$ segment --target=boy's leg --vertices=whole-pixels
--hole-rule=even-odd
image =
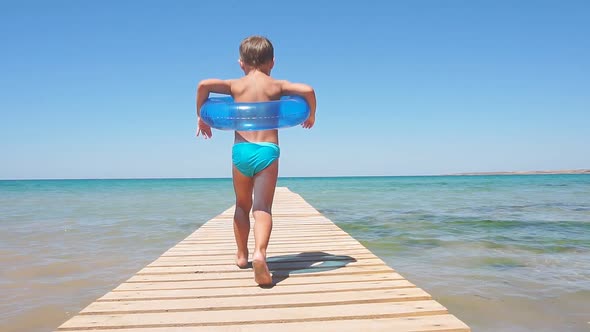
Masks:
[[[240,268],[246,268],[248,265],[248,241],[250,226],[249,214],[252,206],[252,201],[253,179],[242,174],[234,165],[232,170],[234,190],[236,198],[236,204],[233,225],[235,238],[237,246],[236,263]]]
[[[254,230],[255,244],[255,250],[252,261],[255,274],[255,279],[258,284],[263,285],[267,285],[272,283],[272,279],[266,263],[266,252],[272,229],[272,214],[271,210],[278,176],[278,159],[259,173],[254,178],[253,190],[254,192],[253,213],[255,220]]]

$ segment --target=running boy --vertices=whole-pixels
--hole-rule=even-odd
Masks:
[[[248,267],[248,240],[250,228],[249,214],[251,209],[255,220],[254,228],[255,248],[252,258],[255,282],[261,285],[271,285],[272,279],[266,261],[266,252],[272,228],[272,215],[271,211],[278,174],[278,160],[280,153],[278,135],[278,129],[258,131],[236,131],[232,154],[233,165],[232,169],[233,181],[236,199],[236,206],[233,223],[235,239],[237,245],[236,264],[241,268]],[[211,128],[200,119],[200,109],[211,92],[231,95],[236,102],[262,102],[279,99],[283,95],[299,95],[306,99],[311,111],[308,119],[302,124],[302,128],[311,128],[315,121],[316,101],[314,89],[309,85],[274,79],[270,75],[274,65],[274,47],[267,38],[259,36],[251,36],[241,42],[239,50],[240,55],[239,64],[245,75],[241,78],[228,80],[208,79],[201,81],[198,86],[196,99],[198,123],[197,136],[201,134],[206,139],[212,136]]]

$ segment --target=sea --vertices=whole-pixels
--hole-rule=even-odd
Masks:
[[[447,176],[280,178],[277,184],[299,194],[327,217],[358,240],[411,282],[425,290],[475,331],[590,331],[590,175],[488,175],[482,176]],[[233,205],[234,196],[231,179],[99,179],[95,180],[0,180],[0,331],[52,331],[83,308],[118,285],[209,220]]]

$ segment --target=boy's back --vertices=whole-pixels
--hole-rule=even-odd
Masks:
[[[277,80],[259,71],[252,71],[248,75],[232,81],[231,90],[233,97],[236,102],[261,102],[279,99],[282,91],[280,81]]]
[[[262,102],[280,99],[282,92],[281,82],[258,70],[251,70],[246,76],[231,81],[231,94],[236,102]],[[246,141],[253,142],[270,142],[278,144],[278,130],[274,130],[235,132],[235,143]]]

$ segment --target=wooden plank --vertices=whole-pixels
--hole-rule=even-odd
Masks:
[[[269,245],[267,251],[268,255],[271,256],[275,253],[286,252],[296,252],[300,253],[305,252],[326,252],[324,251],[340,252],[351,249],[356,250],[364,249],[364,252],[370,252],[366,249],[353,244],[326,244],[326,245],[311,243],[313,244],[289,245]],[[178,249],[168,250],[164,255],[166,256],[191,254],[195,255],[202,254],[209,254],[213,253],[217,254],[224,253],[235,253],[235,247],[220,247],[216,248],[210,247],[199,247],[201,248],[187,249]]]
[[[282,278],[282,283],[285,284],[287,278],[291,279],[296,278],[312,278],[310,277],[323,278],[326,280],[331,277],[362,276],[368,274],[368,278],[378,273],[383,274],[387,274],[390,279],[404,279],[401,275],[395,273],[389,268],[378,265],[369,270],[361,266],[356,269],[344,269],[340,268],[333,270],[327,268],[323,269],[319,268],[314,270],[310,269],[294,270],[275,270],[271,271],[276,278]],[[141,282],[163,282],[168,281],[172,282],[187,281],[224,280],[252,279],[251,271],[245,269],[242,271],[235,271],[242,273],[224,272],[225,271],[202,273],[155,273],[137,274],[127,280],[128,283]]]
[[[364,331],[381,332],[402,331],[425,332],[462,332],[469,331],[469,327],[452,315],[446,314],[444,315],[437,315],[406,317],[388,318],[350,319],[324,321],[318,322],[314,320],[310,320],[305,322],[287,322],[263,324],[250,324],[244,323],[219,326],[198,326],[164,327],[123,328],[115,330],[109,329],[95,329],[94,332],[172,332],[178,331],[185,332],[275,332],[279,331],[284,332],[316,331],[329,332],[353,332]],[[79,332],[88,330],[75,330],[69,330]]]
[[[437,302],[429,300],[415,301],[384,303],[369,303],[303,307],[271,308],[212,310],[199,310],[180,312],[158,312],[134,314],[135,313],[100,315],[77,315],[62,325],[59,329],[87,327],[155,327],[193,325],[205,326],[253,322],[267,323],[297,321],[303,321],[311,319],[320,320],[345,319],[351,317],[377,318],[382,317],[401,317],[446,314],[447,310]]]
[[[336,236],[332,236],[328,237],[323,236],[321,237],[309,237],[299,238],[289,237],[281,240],[279,244],[290,244],[313,243],[324,243],[328,241],[350,242],[354,240],[347,237]],[[234,244],[233,238],[228,239],[208,239],[204,240],[196,241],[187,240],[179,242],[175,247],[181,248],[184,247],[191,247],[197,245],[201,245],[230,244]],[[249,238],[253,241],[253,236]]]
[[[241,269],[235,266],[235,244],[233,236],[233,206],[208,222],[123,283],[91,304],[59,327],[57,331],[127,331],[131,332],[194,331],[356,331],[360,330],[389,331],[470,331],[465,324],[453,316],[427,293],[406,280],[366,248],[297,195],[284,188],[277,188],[273,213],[273,232],[268,250],[269,268],[273,275],[274,287],[260,288],[254,283],[252,269]],[[253,242],[251,231],[250,247]]]
[[[432,299],[429,294],[418,288],[404,288],[406,289],[346,290],[337,292],[276,294],[269,294],[262,299],[255,295],[236,294],[230,297],[220,297],[169,299],[155,305],[153,300],[135,301],[95,302],[84,309],[81,314],[107,314],[164,312],[182,311],[236,309],[252,309],[272,307],[276,308],[289,307],[315,306],[341,304],[365,303],[378,302],[382,303],[391,302],[426,300]]]
[[[355,260],[351,257],[349,261],[345,260],[322,261],[316,262],[304,261],[294,262],[288,261],[277,263],[268,263],[270,271],[289,270],[298,270],[305,269],[311,272],[327,268],[331,269],[348,267],[383,266],[382,260],[377,258],[373,259],[369,258],[361,260]],[[169,274],[178,273],[195,273],[218,272],[227,272],[252,273],[249,270],[240,268],[235,265],[229,265],[207,265],[166,267],[148,266],[139,271],[137,275],[148,274],[154,274],[165,273]]]
[[[384,280],[366,279],[358,280],[354,278],[349,278],[327,283],[287,284],[273,288],[271,293],[268,289],[257,287],[253,285],[237,287],[214,287],[187,289],[141,290],[119,291],[113,291],[106,294],[96,301],[140,300],[147,299],[154,300],[180,298],[200,298],[230,296],[245,296],[249,295],[264,296],[276,294],[300,294],[333,292],[355,290],[378,289],[388,289],[415,288],[415,286],[408,281],[403,279],[397,280]]]
[[[326,238],[322,241],[304,242],[299,243],[291,241],[284,243],[279,243],[269,244],[269,248],[278,249],[310,248],[308,251],[317,248],[318,251],[327,249],[336,250],[340,250],[340,248],[354,248],[358,247],[358,242],[353,241],[350,239],[334,239]],[[230,250],[235,251],[236,246],[235,243],[229,243],[225,243],[209,244],[188,244],[190,245],[181,244],[174,247],[174,249],[168,250],[167,253],[182,252],[191,252],[203,250]],[[319,249],[324,248],[326,249]]]
[[[340,253],[344,252],[345,255],[349,254],[362,253],[370,253],[369,249],[358,247],[351,247],[345,248],[341,247],[333,248],[309,247],[305,247],[309,250],[303,250],[299,248],[293,248],[285,249],[279,248],[273,249],[269,246],[267,253],[268,256],[281,255],[293,255],[298,254],[302,252],[323,252],[321,251]],[[160,257],[175,257],[192,256],[215,255],[228,255],[236,252],[229,250],[219,251],[211,250],[200,250],[202,251],[177,252],[165,253]],[[254,250],[252,248],[251,252]]]
[[[169,274],[167,278],[154,275],[134,276],[127,282],[121,284],[113,291],[125,290],[170,289],[188,289],[218,287],[240,287],[255,286],[254,280],[244,275],[221,273],[211,273],[204,276],[197,274],[190,275],[191,280],[187,278],[179,280],[172,280]],[[303,284],[318,283],[325,283],[355,280],[398,280],[401,276],[392,272],[390,268],[385,267],[380,270],[365,271],[367,270],[344,273],[338,271],[310,274],[312,273],[306,273],[290,275],[279,275],[275,274],[274,277],[279,285]]]
[[[207,265],[209,266],[222,265],[226,266],[234,260],[236,254],[232,253],[227,255],[218,257],[214,260],[207,257],[193,257],[189,258],[183,257],[160,257],[147,266],[157,266],[161,267],[174,266],[194,266]],[[271,264],[280,262],[285,263],[307,262],[330,261],[349,260],[350,257],[356,260],[371,259],[381,259],[370,253],[362,253],[349,256],[341,255],[329,255],[318,253],[307,253],[304,255],[280,256],[270,256],[267,261]]]

